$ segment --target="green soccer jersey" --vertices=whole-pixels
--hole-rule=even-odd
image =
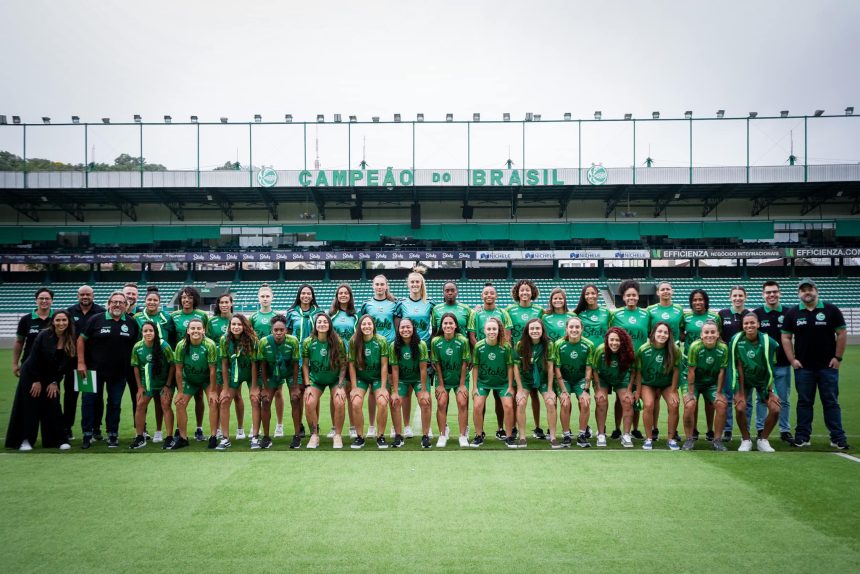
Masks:
[[[186,314],[181,309],[172,312],[169,314],[174,325],[177,341],[180,341],[185,336],[189,322],[193,319],[197,318],[203,321],[204,330],[208,326],[209,317],[205,312],[199,309],[195,309],[190,313]]]
[[[779,344],[766,334],[759,332],[758,339],[755,343],[748,340],[744,332],[739,332],[732,339],[730,343],[730,359],[733,365],[741,364],[744,372],[744,383],[745,389],[756,387],[761,389],[770,390],[773,383],[773,368],[776,364],[776,357]],[[739,377],[737,369],[732,369],[733,389],[737,390],[739,386]]]
[[[649,343],[642,345],[636,353],[635,358],[635,370],[640,373],[642,378],[641,382],[643,385],[661,388],[671,386],[674,370],[680,368],[683,354],[679,346],[675,345],[675,359],[673,364],[673,368],[666,372],[665,366],[667,359],[667,351],[666,347],[657,349]]]
[[[694,369],[695,375],[695,385],[698,387],[704,387],[718,384],[719,372],[728,366],[729,352],[727,345],[721,341],[717,341],[716,345],[710,349],[706,347],[703,341],[700,339],[695,341],[690,345],[687,357],[689,367]]]
[[[695,341],[700,340],[702,328],[708,320],[714,321],[717,326],[719,333],[720,327],[720,320],[717,312],[707,311],[702,314],[695,314],[690,311],[685,311],[683,317],[684,330],[685,336],[684,345],[685,355],[689,355],[691,346]]]
[[[398,383],[415,383],[420,381],[421,370],[420,365],[421,362],[427,363],[429,360],[427,346],[423,341],[419,341],[419,349],[417,357],[407,344],[400,348],[399,357],[393,343],[389,350],[389,365],[398,367]]]
[[[601,344],[596,347],[591,356],[590,364],[594,372],[598,375],[601,386],[616,388],[620,386],[625,386],[629,385],[630,371],[629,367],[626,371],[621,372],[620,365],[617,355],[606,349],[604,344]],[[607,352],[609,355],[609,361],[607,365],[606,356]]]
[[[534,305],[527,307],[523,307],[518,304],[510,304],[505,310],[510,318],[511,324],[511,342],[514,347],[520,341],[524,331],[526,323],[532,319],[537,318],[539,319],[543,317],[544,313],[543,309]]]
[[[285,381],[289,384],[299,384],[299,381],[292,381],[294,366],[299,361],[300,351],[298,339],[291,335],[285,335],[284,341],[278,344],[272,334],[261,338],[258,346],[257,359],[266,363],[269,381]]]
[[[308,337],[303,341],[301,354],[302,360],[308,362],[309,375],[310,383],[325,386],[333,385],[338,383],[340,372],[340,365],[331,366],[330,361],[331,344],[328,340],[322,341],[317,338]],[[343,342],[339,341],[338,349],[341,360],[345,360],[346,356]]]
[[[437,375],[441,376],[446,388],[451,388],[459,386],[462,365],[470,363],[471,357],[469,343],[465,336],[455,333],[451,340],[447,340],[444,336],[437,336],[432,339],[430,347],[432,362],[440,367],[437,371]]]
[[[473,349],[472,360],[473,366],[479,370],[476,385],[495,388],[508,387],[508,367],[513,365],[513,354],[512,347],[507,343],[491,345],[485,340],[480,340]]]
[[[383,357],[388,357],[389,353],[389,345],[386,339],[380,335],[374,334],[369,341],[364,340],[364,368],[360,370],[354,346],[350,346],[348,353],[348,358],[349,362],[355,365],[356,372],[358,380],[368,383],[374,383],[381,380],[382,370],[382,361]]]
[[[231,317],[225,317],[218,315],[210,317],[208,326],[207,327],[207,336],[215,342],[220,343],[222,337],[227,333],[231,319]]]
[[[260,339],[270,334],[271,334],[271,319],[278,314],[274,311],[264,312],[258,310],[249,316],[249,321]],[[310,334],[309,331],[306,336]]]
[[[153,322],[156,326],[160,339],[172,345],[175,344],[175,326],[171,318],[171,315],[164,311],[160,311],[154,315],[148,315],[145,310],[137,313],[133,316],[139,327],[138,331],[139,337],[142,337],[142,327],[145,322],[149,321]]]
[[[163,355],[163,361],[158,373],[152,373],[152,347],[147,345],[143,340],[137,342],[133,348],[131,358],[131,365],[138,368],[140,371],[141,383],[146,391],[150,391],[164,387],[168,378],[170,370],[173,366],[174,356],[169,344],[162,339],[160,347]]]
[[[209,366],[217,364],[218,356],[218,348],[212,340],[204,337],[203,341],[198,345],[191,344],[186,347],[185,339],[180,340],[174,353],[174,363],[182,365],[183,383],[192,384],[198,386],[208,386],[210,382],[209,375]]]
[[[680,340],[680,335],[683,324],[684,311],[682,306],[677,304],[673,304],[669,306],[662,306],[658,304],[653,304],[646,309],[650,316],[649,327],[649,334],[658,322],[667,322],[671,328],[673,339],[676,342]]]
[[[606,308],[600,307],[596,309],[586,309],[578,314],[583,324],[583,336],[591,341],[595,345],[602,345],[605,334],[609,327],[610,313]]]
[[[349,342],[355,332],[359,315],[355,314],[351,315],[341,310],[339,310],[331,316],[332,328],[338,333],[348,352],[349,346]]]
[[[258,349],[252,349],[250,354],[243,351],[240,344],[236,341],[232,335],[228,335],[221,338],[219,345],[219,361],[227,360],[229,369],[228,374],[228,379],[232,384],[243,383],[251,383],[251,378],[252,362],[256,360]],[[218,380],[217,383],[221,384],[223,380]]]
[[[461,333],[465,334],[467,331],[470,317],[473,312],[467,305],[458,302],[452,305],[444,304],[440,304],[433,307],[431,319],[434,329],[436,333],[441,333],[441,319],[444,314],[451,313],[455,316]]]
[[[563,380],[572,384],[577,383],[585,378],[586,369],[591,363],[595,348],[594,344],[589,339],[581,338],[577,343],[572,343],[564,338],[555,341],[552,345],[550,360],[555,368],[560,370]]]
[[[514,363],[520,371],[520,378],[523,385],[531,387],[544,385],[547,379],[546,370],[546,359],[548,359],[548,354],[542,343],[533,346],[531,364],[527,368],[524,364],[524,360],[520,353],[521,343],[517,343],[512,350],[512,358]]]
[[[394,320],[394,310],[397,302],[386,299],[379,300],[372,298],[362,304],[361,308],[358,313],[360,317],[364,315],[370,315],[373,319],[375,323],[376,333],[384,337],[389,343],[393,343],[395,337]]]
[[[573,317],[576,317],[576,313],[571,312],[561,313],[544,314],[542,319],[548,338],[552,341],[556,341],[566,335],[566,325],[568,320]]]
[[[650,317],[649,313],[643,308],[637,308],[633,310],[624,307],[616,310],[611,314],[610,327],[619,327],[628,333],[632,340],[634,349],[638,349],[642,345],[648,341]]]
[[[503,328],[507,330],[512,328],[512,323],[510,317],[506,311],[497,307],[492,310],[487,310],[482,307],[479,311],[473,312],[469,319],[468,332],[474,334],[477,341],[481,341],[485,338],[484,327],[488,319],[492,317],[496,317],[502,322]],[[504,333],[499,333],[500,339],[504,337]]]

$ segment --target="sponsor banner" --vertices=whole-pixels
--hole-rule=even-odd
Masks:
[[[477,251],[477,260],[484,260],[588,260],[646,259],[651,259],[651,252],[647,250],[530,250],[514,251]]]
[[[860,248],[794,248],[790,250],[794,257],[816,258],[819,257],[860,257]]]
[[[756,258],[780,258],[788,256],[786,248],[766,248],[764,249],[673,249],[651,250],[651,259],[728,259],[741,258],[745,259]]]

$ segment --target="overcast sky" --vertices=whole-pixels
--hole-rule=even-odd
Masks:
[[[689,109],[698,117],[712,117],[718,108],[729,116],[776,115],[785,108],[800,116],[821,109],[837,114],[859,103],[860,4],[857,0],[680,2],[466,1],[406,2],[402,1],[322,2],[148,1],[144,2],[0,0],[0,18],[4,23],[0,44],[6,57],[0,114],[21,116],[27,123],[40,123],[42,115],[64,123],[74,114],[89,122],[130,121],[137,112],[147,121],[161,121],[165,113],[184,122],[194,113],[203,121],[250,121],[257,112],[267,121],[283,121],[285,112],[311,122],[321,112],[330,123],[334,113],[390,120],[395,112],[410,120],[420,111],[430,120],[470,118],[477,111],[485,121],[509,112],[516,121],[532,111],[545,119],[590,118],[600,109],[604,118],[647,117],[656,109],[665,117],[681,117]],[[349,144],[346,126],[308,126],[308,165],[312,166],[317,136],[323,168],[356,167],[366,139],[368,163],[375,167],[410,167],[413,160],[411,125],[354,126]],[[528,124],[525,160],[528,167],[576,167],[579,154],[577,124]],[[860,163],[860,118],[849,120],[809,120],[809,163]],[[743,165],[745,158],[745,121],[694,123],[694,163],[698,165]],[[467,166],[466,125],[424,125],[417,128],[414,156],[417,168],[457,168]],[[659,166],[688,165],[689,127],[684,121],[637,124],[636,162],[640,165],[649,153]],[[582,124],[582,162],[627,167],[634,161],[631,123]],[[253,127],[253,164],[300,170],[305,164],[302,128],[282,125]],[[787,161],[793,132],[795,154],[803,158],[803,119],[751,122],[751,164],[780,165]],[[482,125],[471,128],[471,167],[502,167],[509,153],[518,168],[524,159],[521,125]],[[144,157],[173,169],[196,168],[195,128],[171,126],[144,129]],[[84,161],[83,128],[28,128],[27,155],[76,163]],[[230,159],[248,163],[248,126],[201,127],[201,167],[207,170]],[[136,127],[90,127],[89,143],[99,161],[111,162],[120,152],[139,153]],[[0,148],[22,154],[21,128],[0,127]]]

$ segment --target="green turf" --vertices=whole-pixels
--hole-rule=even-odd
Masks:
[[[101,443],[89,451],[55,452],[7,453],[0,456],[0,533],[4,542],[3,572],[75,572],[204,571],[523,572],[564,570],[587,572],[726,572],[752,568],[757,572],[857,572],[860,568],[860,464],[830,454],[819,408],[812,451],[782,450],[776,454],[655,451],[604,449],[550,451],[534,440],[527,450],[506,451],[493,439],[482,450],[436,449],[420,452],[413,439],[405,450],[331,452],[328,438],[320,451],[290,451],[279,441],[273,451],[249,452],[245,441],[235,441],[232,452],[206,452],[201,443],[184,452],[163,452],[154,445],[133,453],[124,448],[131,433],[125,398],[121,448],[110,452]],[[860,394],[855,384],[860,371],[856,347],[846,352],[841,400],[849,441],[855,443]],[[0,420],[5,426],[15,382],[8,372],[1,375]],[[0,352],[0,365],[9,363],[9,352]]]

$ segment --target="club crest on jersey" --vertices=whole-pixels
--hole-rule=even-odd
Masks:
[[[146,355],[145,360],[147,362],[151,362],[152,360],[152,355],[151,353]]]
[[[664,359],[663,355],[657,355],[655,358],[655,362],[658,363],[662,363]]]
[[[191,354],[191,357],[194,362],[195,361],[199,360],[200,357],[198,353],[195,352]]]
[[[403,354],[403,359],[406,360],[410,360],[411,358],[411,352],[407,351],[404,351]]]
[[[824,321],[825,320],[825,316],[822,312],[818,312],[816,316],[816,320],[820,321]]]
[[[663,314],[662,312],[661,318],[665,320],[668,320],[670,316],[669,313],[665,312]]]
[[[579,355],[578,354],[576,351],[571,351],[570,355],[569,355],[571,359],[577,359]]]
[[[364,354],[367,358],[368,357],[371,355],[371,351],[369,348],[365,348],[364,350]]]
[[[445,350],[445,354],[448,356],[452,356],[453,354],[453,349],[449,347],[449,348]]]
[[[637,323],[637,319],[635,316],[631,316],[630,318],[629,316],[628,322],[631,324],[635,324]]]
[[[755,357],[756,353],[755,350],[750,350],[746,352],[747,356],[747,357],[751,359]]]
[[[329,351],[325,348],[323,348],[319,350],[320,356],[324,357],[327,356],[328,352]]]
[[[491,360],[491,361],[496,359],[496,355],[494,352],[490,352],[488,355],[488,359]]]
[[[127,333],[128,331],[129,330],[127,325],[126,324],[122,324],[120,328],[123,333]]]
[[[700,328],[703,326],[704,322],[701,320],[697,320],[695,323],[696,326]]]
[[[707,357],[705,363],[706,361],[706,364],[710,365],[714,363],[714,358],[712,357]]]

